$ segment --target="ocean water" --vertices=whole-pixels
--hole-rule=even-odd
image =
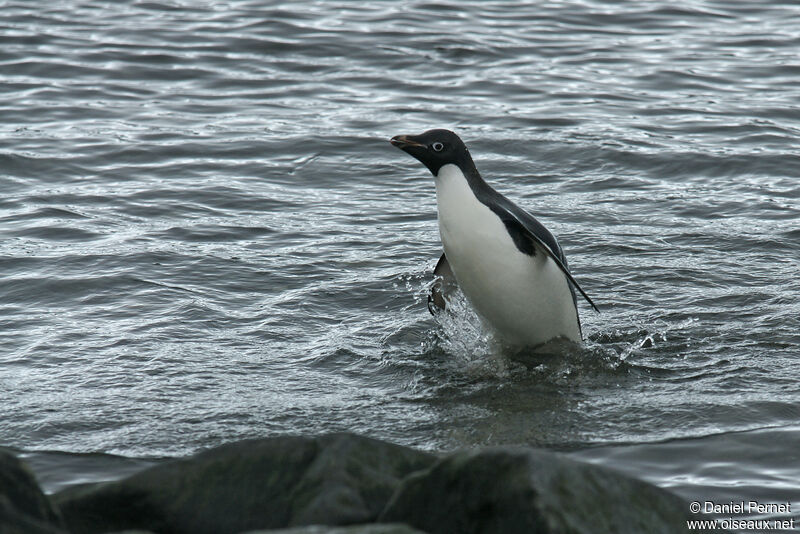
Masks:
[[[687,1],[399,2],[126,1],[0,2],[0,442],[30,461],[48,492],[85,480],[118,478],[159,460],[246,437],[347,430],[430,450],[501,444],[539,445],[628,472],[696,500],[800,501],[800,152],[800,7],[793,3]],[[453,313],[432,318],[425,299],[440,251],[433,180],[419,163],[389,145],[389,137],[436,127],[452,128],[466,141],[485,179],[539,218],[560,239],[576,278],[603,311],[598,315],[580,303],[585,344],[546,358],[497,352],[464,302]]]

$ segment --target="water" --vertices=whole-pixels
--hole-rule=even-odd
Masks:
[[[526,6],[503,2],[163,2],[11,2],[0,9],[0,337],[0,442],[29,459],[49,492],[78,481],[119,477],[161,458],[248,437],[348,430],[431,450],[509,443],[542,446],[622,469],[691,498],[789,501],[798,494],[800,422],[799,138],[800,134],[800,9],[791,3],[729,2],[552,2]],[[420,164],[387,144],[388,137],[433,127],[454,128],[465,140],[488,182],[533,212],[561,239],[576,278],[603,310],[599,316],[581,303],[586,346],[532,362],[492,352],[470,311],[436,320],[425,309],[427,285],[440,252],[432,180]]]

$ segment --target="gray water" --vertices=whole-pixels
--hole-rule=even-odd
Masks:
[[[120,477],[158,459],[249,437],[348,430],[433,451],[502,443],[544,446],[632,473],[690,498],[778,502],[797,499],[800,476],[800,224],[800,6],[771,2],[436,2],[158,2],[1,2],[0,20],[0,442],[29,459],[49,491],[84,480]],[[468,308],[435,319],[426,310],[426,292],[440,251],[433,180],[419,163],[389,145],[388,137],[435,127],[453,128],[465,140],[486,180],[533,213],[559,238],[578,281],[604,311],[597,315],[581,303],[585,346],[527,363],[493,350]]]

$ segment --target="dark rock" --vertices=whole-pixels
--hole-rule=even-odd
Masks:
[[[367,438],[348,434],[334,434],[315,438],[303,437],[280,437],[246,441],[225,445],[190,457],[158,465],[123,480],[69,488],[53,496],[73,534],[89,534],[130,529],[149,530],[164,534],[190,534],[232,533],[258,529],[271,529],[313,524],[344,525],[374,521],[402,479],[411,472],[430,466],[436,458],[432,455]]]
[[[692,517],[684,500],[666,491],[608,469],[575,461],[555,453],[523,448],[499,447],[476,451],[458,452],[442,458],[429,469],[409,476],[394,495],[379,519],[386,522],[402,522],[432,534],[445,533],[609,533],[686,533],[686,520]]]
[[[318,525],[275,530],[265,530],[253,531],[243,534],[426,534],[405,524],[392,523],[386,524],[377,523],[375,524],[368,524],[345,527],[334,527]]]
[[[52,534],[63,533],[61,519],[39,487],[34,477],[27,467],[12,454],[0,449],[0,531],[4,534]]]

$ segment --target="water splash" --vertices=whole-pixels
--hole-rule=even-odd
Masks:
[[[437,310],[434,315],[438,327],[432,337],[425,341],[426,350],[436,348],[444,353],[469,376],[491,378],[508,378],[514,375],[534,376],[550,383],[569,383],[586,376],[640,374],[659,376],[673,373],[672,362],[663,360],[659,355],[665,351],[673,354],[676,348],[682,345],[688,349],[691,343],[689,333],[700,319],[692,317],[676,321],[655,319],[644,324],[619,327],[589,334],[581,345],[561,340],[554,340],[538,347],[521,349],[505,346],[482,321],[462,292],[456,291],[445,311]],[[422,290],[426,294],[432,284],[426,284]]]
[[[658,350],[672,343],[677,343],[681,341],[689,342],[689,334],[684,333],[699,321],[695,316],[677,322],[660,319],[627,328],[615,328],[590,334],[586,340],[587,347],[602,350],[610,350],[616,354],[620,363],[628,361],[632,357],[646,357],[648,350],[653,349]]]
[[[507,378],[519,365],[508,359],[506,349],[495,335],[483,322],[462,292],[458,290],[449,297],[446,310],[434,310],[434,317],[438,327],[430,342],[450,357],[454,365],[473,377],[482,377]],[[432,282],[426,286],[426,294],[430,289]]]

